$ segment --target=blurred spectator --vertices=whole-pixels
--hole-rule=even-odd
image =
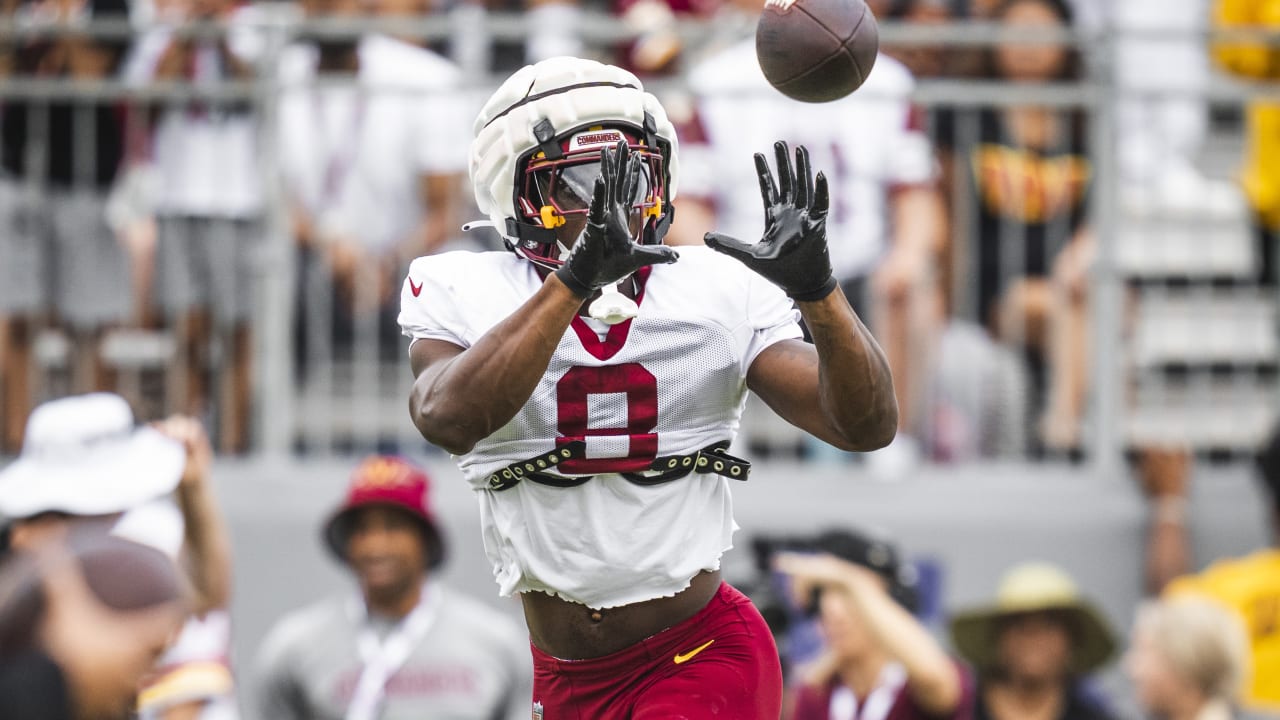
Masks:
[[[481,80],[491,73],[505,74],[525,65],[556,56],[579,56],[592,52],[585,47],[581,31],[583,11],[580,0],[448,0],[454,29],[449,40],[451,55],[461,66],[468,77]],[[525,26],[528,30],[521,38],[514,40],[497,40],[491,34],[487,19],[490,12],[506,14],[523,14]]]
[[[987,331],[975,323],[952,318],[943,331],[936,347],[936,369],[931,379],[928,447],[932,460],[952,463],[994,458],[1022,458],[1026,451],[1028,430],[1025,426],[1025,406],[1029,383],[1022,358],[1007,347],[993,340]]]
[[[707,19],[713,16],[721,4],[719,0],[614,0],[614,10],[628,29],[637,33],[635,40],[623,46],[616,64],[634,72],[642,78],[654,75],[667,75],[677,73],[686,55],[685,39],[680,36],[678,23],[693,19]]]
[[[21,457],[0,474],[0,514],[9,519],[8,544],[15,553],[34,553],[77,532],[90,531],[123,537],[155,547],[182,563],[189,586],[192,617],[183,631],[183,644],[166,656],[151,674],[143,697],[142,718],[234,718],[225,617],[230,601],[230,552],[226,529],[216,505],[210,481],[211,452],[201,426],[192,419],[175,417],[148,428],[135,429],[131,412],[124,400],[115,395],[96,394],[59,399],[40,406],[31,416]],[[189,659],[194,636],[203,634],[205,646],[217,645],[203,654],[197,671]],[[224,632],[210,641],[209,626],[223,626]],[[168,500],[170,493],[176,494],[178,508]],[[208,707],[217,713],[200,715]]]
[[[1179,598],[1145,603],[1139,610],[1133,629],[1132,644],[1125,658],[1125,669],[1133,683],[1139,703],[1151,716],[1176,720],[1227,720],[1236,716],[1234,704],[1248,671],[1247,639],[1238,619],[1219,605],[1203,599]]]
[[[117,395],[101,393],[57,399],[40,405],[30,414],[21,455],[0,473],[0,516],[7,518],[7,550],[31,550],[65,537],[72,528],[85,525],[125,528],[122,518],[130,511],[140,508],[148,516],[145,531],[147,543],[176,558],[180,549],[184,532],[176,506],[163,501],[181,482],[186,461],[183,445],[152,427],[135,428],[133,415],[127,403]]]
[[[1148,594],[1158,594],[1171,579],[1186,572],[1190,564],[1191,549],[1186,530],[1187,510],[1190,474],[1190,458],[1187,450],[1180,448],[1155,448],[1147,448],[1138,458],[1137,469],[1141,486],[1149,506],[1145,566],[1146,590]]]
[[[332,331],[337,342],[350,347],[363,321],[376,326],[387,357],[399,357],[398,294],[408,261],[439,250],[454,232],[469,136],[467,106],[461,95],[459,71],[448,60],[426,50],[380,34],[359,38],[324,38],[286,48],[279,72],[286,91],[280,103],[278,132],[281,168],[296,238],[306,257],[299,319],[305,322],[303,359],[324,342],[313,334]],[[363,12],[361,0],[306,0],[308,18],[359,18]]]
[[[185,610],[175,565],[154,548],[93,532],[76,532],[60,543],[0,565],[0,663],[0,705],[6,718],[39,718],[43,720],[124,720],[130,716],[141,678],[150,669],[178,627]]]
[[[154,426],[165,435],[182,443],[186,451],[187,459],[176,493],[183,520],[184,538],[182,560],[195,592],[192,604],[192,612],[173,644],[159,660],[139,697],[139,720],[234,720],[238,716],[230,660],[231,552],[227,526],[220,513],[213,492],[211,476],[212,452],[203,428],[195,420],[174,416]]]
[[[33,350],[41,320],[50,317],[69,332],[74,388],[78,391],[105,390],[112,384],[100,351],[105,330],[128,319],[130,308],[129,270],[126,254],[106,221],[105,202],[124,155],[124,133],[121,109],[112,101],[63,98],[10,98],[5,102],[0,140],[0,314],[0,430],[0,451],[16,451],[21,442],[21,427],[32,406]],[[29,79],[64,79],[88,84],[115,76],[128,43],[75,34],[40,37],[12,49],[11,74]],[[21,10],[33,20],[73,23],[127,18],[125,0],[90,0],[70,2],[33,2]]]
[[[530,30],[526,38],[525,63],[533,64],[552,57],[582,55],[585,49],[581,35],[582,9],[579,0],[523,0],[527,24]]]
[[[949,49],[939,45],[910,44],[903,46],[886,46],[881,51],[903,63],[915,78],[933,78],[954,75],[956,69],[950,61],[953,54]],[[890,8],[887,16],[880,17],[921,26],[936,26],[950,23],[954,20],[955,4],[952,0],[897,0]]]
[[[420,20],[433,12],[438,3],[433,0],[371,0],[372,14],[377,17],[386,18],[396,18],[411,22]],[[405,43],[422,47],[427,47],[428,43],[420,38],[418,33],[410,32],[394,34],[395,38]]]
[[[989,64],[986,49],[980,46],[957,46],[948,48],[948,64],[949,76],[957,78],[981,78],[988,74],[987,68]],[[1003,0],[956,0],[952,4],[954,16],[958,19],[975,22],[990,22],[997,7]]]
[[[1275,288],[1280,281],[1276,254],[1280,239],[1280,104],[1258,99],[1249,105],[1247,113],[1247,135],[1242,184],[1254,211],[1260,262],[1258,281],[1266,287]],[[1219,42],[1213,46],[1213,56],[1221,67],[1229,72],[1246,78],[1272,81],[1280,80],[1280,51],[1270,40],[1265,43]],[[1213,10],[1214,27],[1224,29],[1251,27],[1273,32],[1280,29],[1280,0],[1215,0]]]
[[[361,591],[357,597],[335,597],[291,613],[277,623],[262,644],[255,673],[254,711],[260,720],[365,719],[380,717],[510,719],[530,717],[531,675],[527,635],[506,618],[477,601],[448,589],[435,576],[445,559],[446,541],[430,506],[428,477],[419,469],[397,457],[374,456],[357,466],[344,502],[322,528],[327,548],[352,571]]]
[[[892,369],[899,410],[899,431],[892,445],[872,455],[887,473],[912,464],[922,453],[919,445],[923,376],[927,369],[919,361],[936,337],[941,320],[941,298],[935,270],[945,242],[945,218],[934,156],[909,97],[915,81],[898,61],[881,54],[862,88],[843,100],[815,105],[787,99],[767,83],[756,60],[753,35],[700,63],[690,72],[689,81],[696,98],[696,111],[682,130],[679,212],[667,240],[668,244],[702,244],[702,234],[714,224],[726,234],[742,238],[760,238],[762,222],[757,177],[748,152],[760,152],[772,160],[775,139],[809,148],[814,168],[827,176],[833,194],[827,223],[833,269],[858,317],[872,327]],[[762,7],[760,0],[736,0],[739,13],[754,17]]]
[[[873,720],[917,718],[972,718],[972,683],[966,671],[946,654],[921,623],[911,615],[912,590],[904,584],[895,551],[886,544],[849,532],[828,532],[821,537],[817,546],[827,552],[817,555],[781,553],[775,559],[773,568],[789,576],[797,602],[818,614],[828,649],[804,674],[790,718],[794,720]]]
[[[976,317],[1002,341],[1026,349],[1039,395],[1047,394],[1039,424],[1039,439],[1051,449],[1078,448],[1087,389],[1089,272],[1096,251],[1086,223],[1087,199],[1093,172],[1087,153],[1084,115],[1028,104],[939,115],[938,141],[950,153],[944,160],[949,188],[958,180],[968,195],[954,199],[972,219],[959,225],[957,235],[974,267],[951,269],[955,283],[974,278],[969,300],[976,300]],[[993,49],[988,60],[990,77],[1018,85],[1079,80],[1078,53],[1062,46],[1006,43]],[[1072,14],[1062,0],[1006,0],[995,10],[994,19],[1013,28],[1070,27]]]
[[[1248,633],[1253,671],[1251,681],[1242,699],[1247,708],[1264,712],[1280,713],[1280,546],[1280,466],[1280,428],[1276,428],[1258,457],[1258,468],[1273,535],[1273,546],[1244,557],[1217,561],[1201,573],[1176,579],[1165,588],[1165,594],[1171,596],[1191,594],[1210,598],[1233,610],[1242,620]],[[1176,532],[1182,536],[1179,542],[1187,544],[1184,504],[1162,511],[1174,515]]]
[[[1103,720],[1112,716],[1086,688],[1082,678],[1106,663],[1115,650],[1115,641],[1108,623],[1092,603],[1081,597],[1072,579],[1055,565],[1028,563],[1011,568],[1001,580],[993,603],[954,614],[949,627],[954,648],[979,672],[975,718],[979,720]]]
[[[172,644],[157,661],[145,681],[138,698],[138,720],[235,720],[239,715],[236,703],[234,678],[230,670],[231,625],[229,612],[224,607],[202,615],[189,615]]]
[[[263,194],[256,157],[256,122],[248,101],[204,100],[167,104],[157,110],[151,150],[156,176],[154,205],[157,221],[155,300],[177,335],[183,390],[175,401],[184,413],[203,418],[216,412],[218,446],[225,452],[243,452],[248,439],[251,358],[250,315],[254,300],[252,250],[262,239]],[[142,36],[125,74],[130,84],[141,85],[159,81],[188,86],[195,90],[214,90],[230,81],[251,79],[251,67],[233,53],[228,40],[229,26],[235,21],[236,5],[230,0],[195,0],[167,8],[160,16],[166,22]],[[215,336],[220,349],[221,367],[211,367]],[[217,377],[217,401],[213,403],[209,385]],[[190,24],[185,32],[175,28],[178,22]]]

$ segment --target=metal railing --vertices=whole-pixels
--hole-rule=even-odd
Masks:
[[[1231,153],[1240,131],[1230,118],[1211,127],[1206,151],[1193,158],[1228,201],[1219,207],[1171,205],[1147,184],[1126,182],[1119,164],[1118,114],[1123,103],[1189,96],[1225,116],[1248,102],[1280,101],[1280,86],[1215,78],[1199,87],[1126,87],[1117,80],[1114,32],[1018,34],[1018,42],[1071,43],[1084,51],[1089,72],[1077,82],[1037,86],[959,79],[920,79],[911,94],[937,132],[936,118],[949,113],[961,129],[985,110],[1029,107],[1048,108],[1058,120],[1074,113],[1087,119],[1085,150],[1091,173],[1088,222],[1097,239],[1098,255],[1090,273],[1089,333],[1091,366],[1083,454],[1102,471],[1116,467],[1126,447],[1178,442],[1205,451],[1245,452],[1276,416],[1276,296],[1250,282],[1254,253],[1249,212],[1240,194],[1230,193]],[[371,28],[434,40],[448,39],[457,26],[448,15],[418,19],[324,22],[269,17],[253,27],[262,38],[252,79],[193,84],[176,81],[139,84],[112,79],[88,81],[11,76],[0,83],[0,101],[9,107],[63,100],[89,108],[97,100],[134,108],[179,108],[211,103],[247,102],[257,127],[256,174],[263,187],[262,229],[253,252],[253,337],[252,448],[260,454],[419,446],[422,442],[406,416],[405,401],[411,381],[403,340],[388,338],[376,312],[357,310],[335,336],[332,323],[339,298],[323,260],[299,252],[294,241],[276,136],[281,100],[299,88],[281,82],[277,69],[283,51],[297,37],[349,37]],[[112,329],[106,350],[117,373],[135,378],[128,392],[158,411],[181,409],[174,390],[186,360],[173,350],[169,324],[138,334],[128,322]],[[883,23],[883,45],[982,47],[1011,38],[1009,31],[987,24],[928,27]],[[135,32],[127,23],[62,26],[0,21],[0,42],[73,33],[119,39]],[[939,356],[912,359],[927,374],[918,429],[926,446],[945,433],[937,395]],[[942,191],[949,206],[949,236],[975,239],[975,200],[957,173]],[[951,283],[949,325],[966,320],[972,328],[988,329],[989,321],[975,316],[972,274],[959,272]],[[581,27],[591,47],[606,49],[634,38],[637,31],[612,18],[588,14]],[[999,343],[983,335],[984,346],[1017,375],[1003,392],[1015,399],[1027,382],[1020,337]],[[75,388],[47,380],[69,348],[45,342],[37,392],[45,395]],[[491,39],[516,41],[529,31],[521,15],[490,15],[485,21]],[[1035,418],[1023,406],[995,426],[1005,438],[1035,434]],[[1016,440],[976,449],[965,457],[1025,458],[1030,443]],[[772,438],[777,427],[748,418],[743,431],[766,445],[789,449],[795,438]],[[663,97],[690,94],[682,74],[654,78],[649,85]],[[715,21],[686,21],[678,26],[682,38],[697,39],[714,29]],[[375,307],[373,277],[355,284],[355,306]],[[973,264],[972,247],[951,243],[949,262],[959,269]],[[1277,41],[1277,33],[1234,31],[1200,37]],[[216,358],[210,371],[217,386],[228,340],[211,336]],[[219,35],[230,25],[187,25],[177,31],[198,36]],[[471,107],[475,100],[443,96],[442,113]],[[38,177],[8,179],[39,194],[49,190]],[[496,87],[500,73],[474,80],[473,90]],[[1011,248],[1023,240],[1018,228],[1002,232]],[[215,414],[223,409],[214,392],[209,406]],[[459,215],[470,211],[465,189]],[[148,372],[168,379],[138,380]]]

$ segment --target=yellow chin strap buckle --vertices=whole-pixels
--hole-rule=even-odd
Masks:
[[[543,228],[552,229],[565,225],[566,221],[564,216],[558,213],[555,207],[551,205],[545,205],[540,208],[540,215]]]

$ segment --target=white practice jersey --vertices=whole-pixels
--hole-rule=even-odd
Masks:
[[[768,84],[756,60],[754,39],[745,40],[696,65],[690,74],[690,85],[696,97],[696,122],[681,135],[681,194],[709,199],[716,206],[717,231],[752,242],[763,232],[763,214],[752,153],[761,152],[775,168],[773,142],[780,140],[808,147],[813,168],[825,174],[831,189],[831,208],[827,222],[831,258],[837,278],[847,279],[871,273],[890,244],[889,196],[892,189],[934,181],[937,170],[931,147],[910,101],[914,83],[911,73],[897,60],[881,55],[863,86],[850,96],[830,103],[806,103],[788,99]]]
[[[735,529],[727,478],[712,474],[696,474],[655,486],[635,485],[616,473],[644,470],[655,457],[689,454],[735,436],[743,404],[747,369],[761,350],[782,339],[802,337],[795,308],[780,290],[736,261],[703,247],[680,248],[680,261],[648,270],[637,317],[612,328],[579,316],[564,334],[541,381],[517,416],[456,461],[479,496],[485,547],[503,595],[537,589],[594,607],[612,607],[676,594],[702,569],[716,569]],[[466,349],[526,302],[543,283],[532,264],[507,252],[477,253],[457,252],[415,259],[403,290],[400,324],[408,337],[444,340]],[[501,492],[486,488],[488,475],[512,463],[545,454],[575,439],[586,443],[586,458],[557,465],[559,473],[595,476],[580,487],[562,488],[526,481]]]

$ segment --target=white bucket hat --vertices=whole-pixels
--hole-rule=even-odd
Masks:
[[[50,401],[35,408],[28,421],[23,447],[18,459],[0,473],[0,515],[13,519],[30,517],[45,512],[61,512],[73,515],[101,515],[125,511],[174,491],[185,467],[185,452],[180,443],[149,427],[136,427],[132,412],[124,399],[114,394],[97,393]]]

